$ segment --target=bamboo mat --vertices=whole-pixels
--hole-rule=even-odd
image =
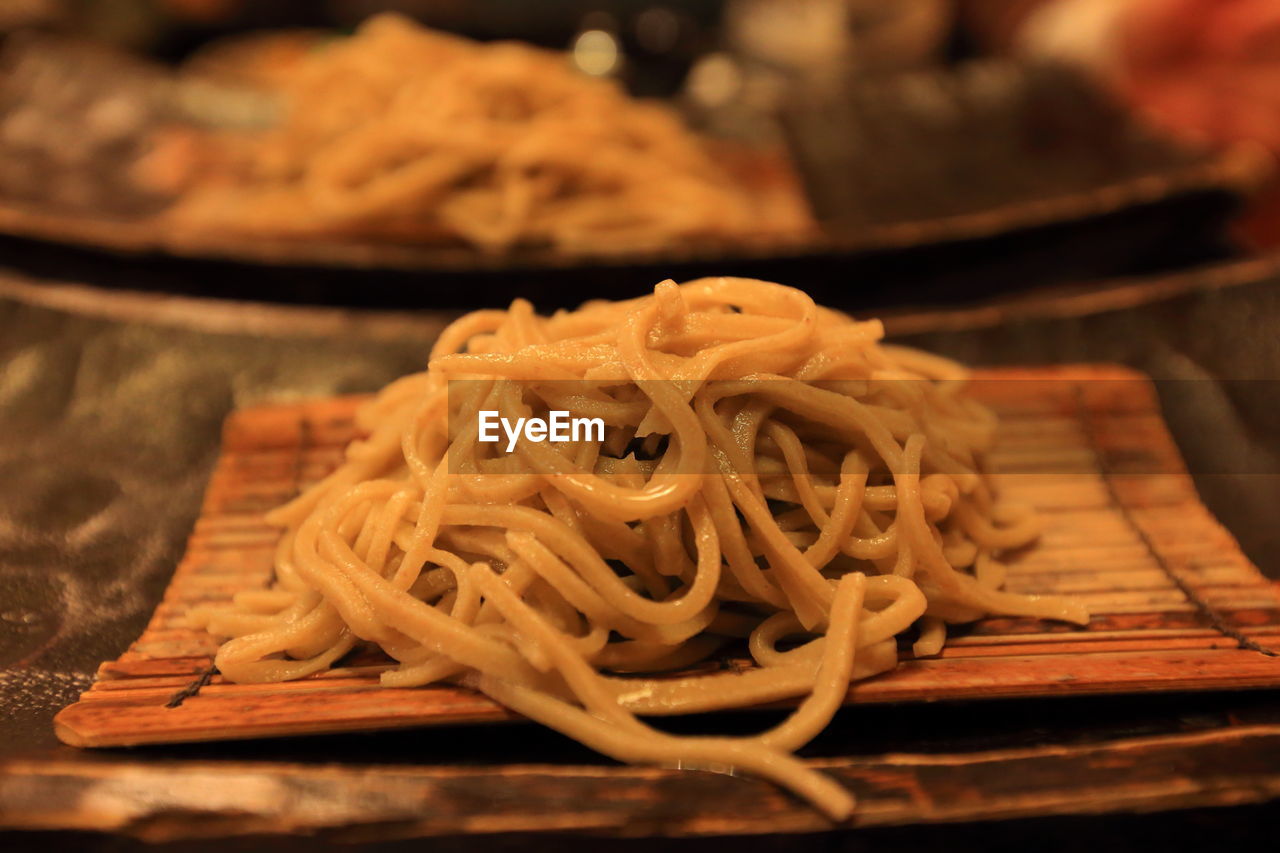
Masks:
[[[972,392],[1001,414],[1001,444],[991,460],[1003,496],[1033,503],[1047,519],[1041,542],[1012,559],[1006,588],[1017,592],[1070,594],[1088,602],[1094,617],[1087,629],[1023,618],[990,618],[956,630],[939,657],[901,662],[897,670],[855,685],[848,701],[860,703],[1280,686],[1280,590],[1257,570],[1200,502],[1162,418],[1153,386],[1137,373],[1109,366],[980,371]],[[54,719],[60,739],[82,747],[228,739],[506,720],[515,716],[479,694],[453,687],[384,689],[376,681],[383,664],[356,665],[281,685],[235,685],[211,672],[217,641],[185,621],[191,606],[228,600],[236,591],[267,584],[277,533],[259,517],[335,467],[354,431],[352,417],[361,397],[238,410],[225,423],[223,448],[186,553],[147,629],[119,659],[102,664],[95,685]]]

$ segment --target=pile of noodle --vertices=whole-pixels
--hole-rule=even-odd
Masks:
[[[262,133],[171,137],[138,170],[150,184],[189,183],[169,218],[178,227],[287,235],[333,234],[428,242],[458,242],[494,252],[517,246],[549,246],[572,252],[636,251],[690,242],[801,232],[811,224],[800,203],[762,202],[730,175],[668,107],[631,99],[616,83],[575,72],[564,55],[516,43],[483,44],[422,28],[399,15],[383,14],[368,20],[352,37],[320,46],[282,77],[280,95],[286,111],[278,127]]]
[[[211,632],[230,637],[216,656],[217,668],[233,682],[266,682],[299,678],[331,667],[359,643],[374,643],[396,662],[380,676],[384,685],[462,684],[622,761],[685,766],[729,766],[775,780],[839,819],[854,807],[849,791],[790,755],[828,724],[854,680],[892,669],[898,660],[897,636],[916,627],[915,655],[935,654],[949,624],[997,613],[1087,622],[1086,609],[1071,600],[1004,593],[1000,552],[1033,541],[1039,525],[1032,511],[997,503],[980,467],[996,427],[992,414],[962,394],[964,369],[939,357],[880,343],[883,327],[818,307],[801,291],[756,280],[716,278],[658,285],[651,296],[540,317],[522,300],[506,311],[479,311],[454,322],[434,345],[427,371],[394,382],[362,410],[358,423],[368,436],[351,444],[339,469],[269,517],[284,528],[271,590],[240,593],[231,609],[204,614]],[[657,731],[637,718],[752,705],[803,696],[793,716],[755,737],[677,737]],[[476,440],[481,409],[514,419],[561,410],[606,421],[605,441],[489,443]],[[642,674],[687,667],[744,641],[756,667],[650,679]]]

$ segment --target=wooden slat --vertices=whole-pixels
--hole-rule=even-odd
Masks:
[[[482,695],[458,688],[379,688],[373,678],[342,678],[326,680],[310,679],[263,686],[251,692],[234,683],[211,684],[177,708],[165,707],[177,685],[89,691],[74,707],[73,728],[60,717],[59,736],[74,745],[103,746],[161,742],[207,741],[231,721],[239,738],[417,727],[427,722],[471,723],[508,721],[516,716]],[[1237,648],[1152,650],[1145,644],[1122,651],[1094,650],[1083,644],[1026,653],[1035,646],[1014,647],[1023,653],[961,658],[953,656],[903,662],[891,677],[854,686],[850,700],[857,702],[930,701],[941,697],[958,700],[1191,689],[1195,690],[1275,686],[1277,662],[1258,653]],[[95,743],[77,743],[80,730],[106,733]],[[118,720],[128,719],[128,731],[122,735]]]
[[[1011,591],[1072,594],[1088,602],[1094,615],[1087,629],[1025,618],[993,617],[959,629],[937,659],[905,660],[896,670],[853,686],[848,701],[862,703],[1280,686],[1280,659],[1241,644],[1280,644],[1280,596],[1200,503],[1162,421],[1151,385],[1131,372],[1107,366],[985,372],[973,391],[1001,414],[1005,441],[994,460],[1003,494],[1038,506],[1047,524],[1040,542],[1011,561],[1007,584]],[[190,625],[186,614],[197,604],[226,601],[238,590],[267,584],[277,532],[261,520],[260,512],[288,498],[340,462],[344,445],[353,437],[356,397],[248,409],[231,415],[224,429],[224,448],[185,556],[146,631],[119,660],[102,665],[98,683],[55,720],[60,737],[73,745],[98,746],[235,738],[507,720],[514,716],[484,697],[450,686],[392,690],[378,687],[376,665],[337,671],[282,685],[236,685],[214,675],[198,694],[170,709],[168,699],[209,669],[218,641]],[[1107,467],[1118,459],[1124,474]]]

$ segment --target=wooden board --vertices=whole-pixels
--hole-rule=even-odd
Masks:
[[[597,850],[602,841],[563,834],[645,836],[772,835],[830,830],[833,825],[817,811],[772,784],[756,779],[669,768],[512,763],[497,768],[463,763],[394,765],[371,763],[311,765],[222,759],[178,762],[126,760],[115,762],[24,761],[0,765],[0,798],[16,806],[0,816],[5,827],[123,833],[152,842],[219,838],[234,845],[235,836],[281,834],[356,843],[427,836],[480,836],[556,832],[555,850]],[[1239,805],[1280,797],[1280,725],[1243,725],[1222,729],[1113,740],[976,751],[843,756],[813,762],[858,796],[858,808],[849,825],[859,828]],[[747,846],[750,850],[824,849],[816,842]],[[987,849],[971,842],[958,849]]]
[[[991,460],[1004,495],[1034,503],[1048,520],[1041,542],[1012,560],[1007,587],[1018,592],[1062,592],[1087,600],[1094,615],[1086,629],[1022,618],[990,618],[958,631],[938,658],[905,661],[894,671],[855,685],[848,701],[864,703],[1280,686],[1280,622],[1280,591],[1243,556],[1234,540],[1204,509],[1160,416],[1154,387],[1139,375],[1117,367],[1085,367],[980,372],[972,392],[1001,414],[1001,445]],[[186,624],[186,614],[195,604],[224,601],[236,591],[266,584],[277,534],[259,516],[333,468],[353,433],[352,416],[360,397],[239,410],[225,424],[223,450],[184,558],[144,634],[119,659],[101,665],[95,685],[54,719],[60,739],[77,746],[105,746],[224,739],[510,720],[514,715],[479,694],[453,687],[385,689],[376,684],[381,665],[345,668],[283,685],[236,685],[210,673],[217,640]]]

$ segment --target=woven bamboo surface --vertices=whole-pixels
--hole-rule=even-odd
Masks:
[[[848,701],[860,703],[1280,686],[1280,610],[1280,590],[1263,576],[1203,506],[1161,417],[1153,385],[1134,372],[1107,366],[981,371],[972,392],[1001,415],[1001,442],[992,460],[1003,496],[1036,504],[1048,523],[1040,543],[1013,558],[1006,587],[1014,591],[1066,593],[1087,601],[1094,617],[1086,629],[1022,618],[989,618],[957,631],[939,657],[904,661],[894,671],[855,685]],[[352,415],[362,398],[337,398],[236,411],[225,424],[223,449],[185,556],[144,634],[119,659],[102,664],[96,684],[54,720],[60,738],[76,746],[105,746],[198,741],[505,720],[514,716],[483,696],[458,688],[383,689],[376,681],[383,664],[354,665],[283,685],[236,685],[211,672],[218,641],[186,622],[191,606],[228,600],[236,591],[267,584],[277,532],[259,517],[335,467],[353,433]]]

